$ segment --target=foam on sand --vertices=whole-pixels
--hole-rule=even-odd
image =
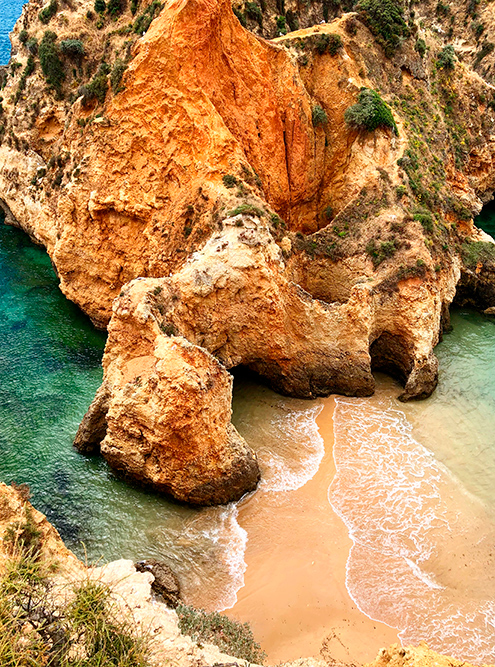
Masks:
[[[492,547],[495,542],[495,524],[481,501],[465,490],[458,479],[413,437],[411,427],[402,411],[396,408],[392,399],[381,393],[369,400],[338,398],[334,421],[336,475],[329,489],[329,501],[347,525],[353,544],[348,561],[346,584],[351,595],[361,610],[371,618],[382,621],[400,629],[400,637],[404,643],[417,643],[423,639],[435,650],[477,663],[495,661],[495,579],[487,565],[492,557]]]

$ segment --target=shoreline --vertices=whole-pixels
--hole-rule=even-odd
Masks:
[[[325,445],[325,454],[315,475],[301,488],[291,492],[255,494],[240,505],[238,523],[249,533],[245,559],[247,567],[244,577],[245,585],[238,591],[236,605],[222,613],[242,622],[249,622],[256,639],[267,653],[267,665],[309,656],[323,658],[330,662],[363,663],[374,659],[380,648],[399,642],[397,629],[371,619],[361,612],[346,588],[346,565],[352,543],[345,525],[328,502],[328,488],[335,473],[333,454],[333,415],[336,401],[333,397],[322,400],[323,409],[315,420]],[[273,540],[266,540],[266,530],[272,531]]]

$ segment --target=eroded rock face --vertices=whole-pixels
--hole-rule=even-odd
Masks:
[[[137,572],[149,572],[153,575],[154,579],[151,585],[153,592],[161,598],[169,607],[176,608],[181,601],[180,585],[178,579],[168,565],[160,561],[149,559],[144,561],[140,561],[135,564]]]
[[[414,279],[402,280],[395,289],[384,293],[359,280],[352,286],[347,301],[327,303],[314,298],[287,277],[283,253],[261,221],[252,215],[239,215],[223,220],[223,229],[170,278],[132,280],[115,302],[104,359],[104,382],[78,433],[77,446],[84,451],[98,439],[103,416],[107,428],[100,451],[113,467],[130,477],[192,503],[226,502],[255,487],[258,477],[255,459],[230,422],[231,378],[226,369],[242,365],[256,371],[282,393],[310,398],[335,393],[361,396],[370,395],[374,389],[372,367],[397,375],[405,384],[402,400],[428,396],[437,384],[438,363],[431,350],[437,341],[443,310],[453,297],[459,273],[457,266],[442,284]],[[415,327],[408,326],[414,317]]]
[[[381,649],[377,657],[373,662],[367,663],[364,667],[448,667],[468,667],[468,663],[445,655],[440,654],[428,648],[427,643],[421,642],[418,647],[409,646],[403,647],[397,644],[391,645],[390,647]]]
[[[88,452],[97,447],[113,468],[132,480],[149,485],[182,501],[199,505],[218,504],[237,499],[257,486],[259,474],[256,458],[231,423],[232,378],[222,365],[204,349],[181,337],[170,337],[163,333],[142,296],[146,281],[138,280],[134,282],[136,295],[128,294],[116,302],[109,330],[109,338],[104,362],[105,374],[104,382],[78,432],[75,444],[80,451]]]

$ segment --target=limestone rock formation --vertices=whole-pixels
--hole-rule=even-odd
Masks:
[[[389,647],[381,649],[376,659],[372,662],[366,664],[362,667],[463,667],[468,667],[468,663],[464,661],[440,654],[428,648],[429,647],[423,642],[417,647],[403,647],[396,644]]]
[[[88,0],[65,6],[49,20],[50,36],[39,19],[40,2],[30,0],[13,34],[14,57],[20,66],[13,68],[3,92],[0,156],[0,199],[9,223],[18,225],[47,248],[60,279],[61,290],[110,333],[104,359],[104,382],[76,437],[80,451],[99,450],[120,473],[191,503],[205,504],[229,501],[254,488],[259,475],[256,459],[230,422],[231,379],[227,370],[241,364],[255,370],[280,392],[305,397],[330,394],[367,395],[373,392],[375,368],[393,374],[404,386],[403,401],[428,396],[437,384],[438,366],[434,352],[454,297],[486,309],[495,305],[495,255],[492,242],[474,229],[472,218],[495,191],[495,118],[490,87],[480,76],[456,60],[446,68],[437,63],[443,44],[436,33],[413,19],[390,58],[363,12],[339,15],[331,24],[313,25],[309,9],[303,28],[268,42],[245,30],[231,11],[229,0],[169,0],[162,9],[143,0],[136,20],[127,9],[113,21],[102,15],[97,26]],[[363,87],[377,89],[391,105],[398,131],[382,126],[371,132],[347,125],[345,115]],[[61,79],[50,84],[39,57],[20,38],[21,28],[40,45],[48,39],[59,59]],[[79,62],[72,62],[60,45],[79,35]]]
[[[142,301],[124,297],[116,303],[114,316],[109,327],[108,354],[105,358],[105,379],[89,415],[97,415],[97,432],[91,429],[92,419],[85,418],[76,438],[76,447],[85,452],[101,437],[100,425],[104,424],[104,437],[101,442],[101,451],[112,467],[131,479],[150,485],[183,501],[200,505],[226,503],[255,488],[259,479],[259,471],[255,456],[231,424],[232,378],[221,364],[205,350],[180,337],[171,338],[161,331],[155,319],[151,317]],[[144,281],[137,280],[136,291],[142,293]]]

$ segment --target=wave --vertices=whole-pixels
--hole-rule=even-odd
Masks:
[[[399,629],[402,642],[415,643],[424,640],[434,649],[477,663],[495,660],[495,583],[488,567],[495,535],[495,527],[485,512],[483,504],[464,489],[458,479],[421,444],[415,440],[405,414],[396,408],[390,398],[378,395],[368,400],[338,398],[334,421],[336,474],[328,492],[329,502],[345,523],[353,543],[347,565],[346,586],[360,610],[371,618]]]
[[[270,426],[272,441],[271,447],[263,448],[258,451],[258,457],[262,471],[262,479],[260,485],[260,490],[272,492],[294,491],[305,485],[317,472],[324,454],[324,442],[318,430],[316,419],[324,406],[319,405],[303,410],[295,410],[272,419]]]

